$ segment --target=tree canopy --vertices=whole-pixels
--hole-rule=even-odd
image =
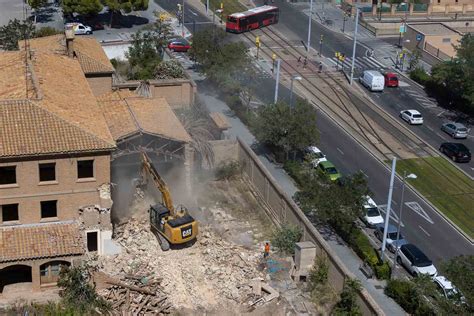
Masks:
[[[462,37],[459,45],[455,47],[457,54],[456,58],[450,61],[446,61],[434,66],[431,72],[431,79],[428,83],[428,88],[438,99],[449,107],[463,111],[467,113],[474,114],[474,80],[472,80],[474,73],[474,36],[471,34],[467,34]]]
[[[474,255],[460,255],[462,256],[455,257],[447,261],[442,264],[441,269],[446,275],[448,279],[452,281],[459,289],[465,297],[468,304],[474,309]]]
[[[71,15],[75,13],[83,15],[92,15],[97,14],[104,8],[100,0],[62,0],[61,3],[63,11],[65,15]]]
[[[38,9],[45,6],[48,2],[48,0],[29,0],[27,1],[29,6],[34,9]]]
[[[109,10],[112,11],[119,11],[121,10],[127,13],[129,13],[132,11],[136,11],[147,10],[148,8],[148,0],[102,0],[104,4],[104,5],[108,6]]]
[[[32,21],[21,21],[17,19],[13,19],[8,22],[8,24],[0,27],[0,48],[4,50],[19,50],[18,41],[27,38],[33,38],[35,29],[31,22]]]
[[[319,138],[319,132],[316,126],[316,112],[310,104],[302,100],[298,100],[292,109],[286,103],[282,102],[262,106],[257,110],[257,114],[252,128],[258,141],[264,144],[269,145],[277,149],[282,150],[286,153],[293,151],[300,151],[308,146],[316,144]]]

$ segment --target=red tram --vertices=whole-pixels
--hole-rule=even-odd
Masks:
[[[236,13],[227,16],[226,27],[226,32],[239,33],[256,29],[273,24],[277,24],[279,17],[279,8],[274,6],[265,5],[263,6],[257,7],[244,12]]]

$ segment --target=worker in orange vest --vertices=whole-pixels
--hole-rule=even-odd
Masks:
[[[264,258],[268,257],[270,252],[270,246],[269,242],[267,242],[265,243],[264,252]]]

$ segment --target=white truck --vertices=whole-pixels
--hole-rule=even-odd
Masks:
[[[385,83],[385,79],[383,75],[380,72],[372,70],[367,70],[365,71],[364,71],[362,76],[360,79],[361,84],[368,88],[371,91],[383,91]]]
[[[84,25],[81,23],[68,23],[65,25],[66,29],[71,28],[74,30],[74,34],[77,35],[88,35],[93,33],[92,27]]]

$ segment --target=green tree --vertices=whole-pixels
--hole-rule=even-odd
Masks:
[[[301,240],[302,234],[302,230],[298,227],[290,224],[286,224],[273,231],[271,241],[273,246],[283,253],[288,254],[294,254],[295,248],[295,244]]]
[[[0,48],[4,50],[19,50],[18,41],[22,40],[26,38],[32,38],[34,34],[34,27],[30,21],[21,21],[17,19],[13,19],[8,22],[8,24],[0,27]]]
[[[340,295],[340,301],[336,304],[332,314],[334,315],[357,316],[362,314],[358,305],[357,304],[357,294],[361,288],[361,284],[359,280],[355,279],[349,279],[351,278],[345,280],[343,289]]]
[[[455,257],[449,260],[442,263],[441,269],[446,276],[450,280],[455,284],[465,297],[467,304],[474,308],[474,255],[460,255],[462,256]]]
[[[76,267],[65,267],[61,269],[58,282],[57,284],[60,289],[60,295],[64,306],[71,307],[80,314],[88,314],[97,309],[102,311],[106,311],[110,308],[104,299],[97,295],[95,288],[91,285],[89,271],[83,266],[78,266]]]
[[[288,154],[292,151],[300,151],[310,145],[318,143],[319,137],[319,132],[316,126],[316,112],[310,104],[302,100],[298,100],[293,109],[283,102],[279,102],[275,104],[264,105],[258,109],[256,118],[252,127],[256,137],[259,142],[270,146],[278,150],[282,150],[288,158]]]
[[[155,69],[162,59],[163,46],[160,46],[160,42],[154,33],[150,31],[142,32],[140,31],[132,35],[132,42],[126,54],[130,67],[128,74],[128,79],[135,80],[141,80],[152,79],[154,76]]]
[[[319,176],[317,172],[313,172],[312,176],[308,177],[306,183],[295,195],[295,199],[305,213],[312,218],[316,219],[321,222],[331,225],[348,243],[357,229],[355,221],[363,212],[364,196],[368,195],[369,191],[367,181],[365,177],[362,173],[357,173],[345,177],[342,185],[334,183],[323,177]]]
[[[122,12],[129,13],[133,11],[142,11],[148,9],[148,0],[102,0],[103,4],[108,7],[108,9],[111,15],[110,18],[110,24],[112,25],[114,20],[118,13]]]
[[[103,5],[102,5],[100,0],[62,0],[61,3],[64,15],[71,15],[75,13],[83,15],[95,15],[99,13],[103,9]]]
[[[36,10],[41,8],[45,6],[48,2],[48,0],[27,0],[28,4],[31,8]]]

